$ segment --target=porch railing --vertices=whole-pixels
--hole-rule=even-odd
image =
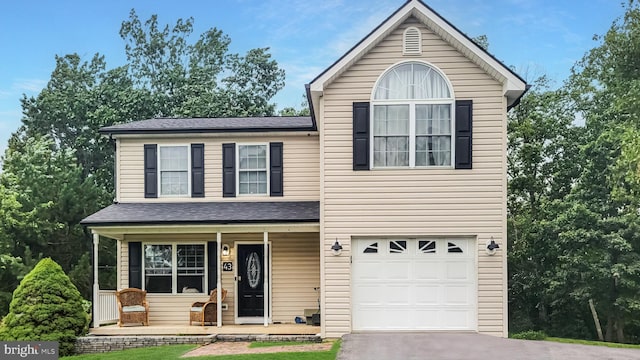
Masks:
[[[96,311],[93,315],[94,326],[99,326],[103,324],[112,323],[117,322],[118,318],[118,312],[116,296],[116,290],[99,290],[98,295],[97,302]]]

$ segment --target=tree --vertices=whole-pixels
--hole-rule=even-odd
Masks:
[[[271,57],[267,49],[251,49],[243,56],[228,53],[229,37],[214,27],[206,31],[193,43],[189,38],[193,30],[193,19],[178,20],[175,26],[160,28],[156,14],[143,23],[132,9],[129,20],[123,22],[120,34],[126,45],[128,65],[109,69],[103,56],[96,54],[87,62],[75,53],[55,57],[56,66],[46,87],[35,97],[22,97],[23,126],[11,137],[5,158],[0,183],[9,195],[1,200],[9,213],[17,216],[7,218],[0,226],[0,231],[10,249],[3,250],[0,238],[0,256],[5,256],[6,266],[15,269],[4,273],[11,278],[0,284],[0,299],[11,291],[29,266],[25,262],[32,254],[37,260],[45,254],[52,257],[68,272],[85,297],[90,297],[90,275],[87,271],[91,240],[78,224],[82,218],[111,203],[113,196],[113,142],[97,132],[101,127],[159,116],[194,117],[272,115],[276,106],[269,101],[284,85],[284,72]],[[115,246],[101,252],[108,263],[115,263]]]
[[[82,170],[77,164],[74,151],[70,149],[58,149],[53,140],[47,137],[21,137],[15,133],[6,152],[3,171],[0,177],[0,185],[2,200],[0,211],[6,215],[2,225],[2,235],[8,245],[0,253],[26,260],[32,254],[39,259],[45,254],[55,259],[68,271],[74,267],[83,252],[89,251],[90,244],[79,221],[94,211],[100,193],[91,176],[83,177]],[[10,291],[14,288],[3,288],[13,283],[0,284],[1,291]],[[84,295],[89,297],[89,291]]]
[[[640,9],[637,2],[631,1],[626,6],[624,16],[616,21],[605,35],[595,39],[602,43],[590,51],[574,67],[566,89],[572,97],[575,111],[583,116],[586,126],[583,150],[585,164],[564,208],[564,214],[556,219],[559,236],[559,243],[564,249],[558,269],[568,296],[580,301],[593,298],[601,318],[606,322],[605,340],[624,342],[634,338],[638,342],[637,319],[640,314],[640,243],[638,232],[640,228],[637,172],[639,159],[637,139],[640,115],[640,42]],[[635,333],[627,333],[629,326],[636,329]]]
[[[0,330],[0,337],[6,340],[25,340],[58,341],[60,354],[64,356],[73,354],[75,338],[84,334],[88,331],[89,318],[83,307],[83,298],[59,265],[49,258],[45,258],[40,261],[30,273],[26,275],[14,293],[9,313],[3,320]]]
[[[483,35],[481,35],[471,38],[476,44],[486,51],[488,51],[489,47],[489,43],[488,38],[484,33]]]
[[[278,114],[280,116],[310,116],[310,111],[308,102],[306,94],[303,94],[301,103],[300,104],[300,109],[296,109],[295,107],[287,107],[280,110]]]
[[[554,273],[559,251],[557,247],[557,234],[551,221],[558,216],[557,202],[562,202],[570,192],[580,172],[581,161],[579,150],[582,128],[574,126],[572,113],[568,107],[566,95],[562,90],[550,90],[548,80],[543,76],[534,81],[532,88],[522,99],[520,104],[509,113],[508,122],[508,213],[510,318],[511,331],[519,332],[534,328],[549,331],[558,323],[567,323],[566,318],[558,315],[569,313],[566,308],[561,308],[548,290],[555,279]]]
[[[98,131],[101,127],[148,117],[153,115],[146,105],[151,97],[147,90],[135,89],[124,67],[107,70],[104,57],[97,54],[89,61],[83,62],[78,54],[56,56],[56,66],[46,87],[35,97],[23,97],[22,102],[23,113],[22,128],[17,131],[22,138],[48,136],[58,149],[73,150],[78,164],[85,178],[90,176],[102,192],[100,199],[96,205],[96,210],[111,201],[113,190],[113,146],[108,139],[100,135]]]
[[[129,20],[123,22],[119,35],[125,40],[130,75],[137,85],[150,91],[153,99],[151,105],[156,115],[165,116],[196,117],[270,116],[275,113],[275,104],[269,103],[270,99],[284,86],[284,70],[279,69],[276,61],[272,60],[267,48],[250,49],[245,56],[228,53],[230,38],[218,29],[212,28],[204,32],[195,43],[190,44],[188,40],[193,31],[193,18],[179,19],[171,29],[168,25],[160,29],[157,16],[153,15],[143,23],[137,16],[135,10],[131,10]]]
[[[0,184],[0,230],[0,266],[0,314],[7,314],[13,291],[17,286],[22,277],[29,271],[21,258],[13,255],[14,245],[10,234],[19,228],[28,226],[30,214],[26,214],[21,211],[21,206],[17,199],[17,195]]]

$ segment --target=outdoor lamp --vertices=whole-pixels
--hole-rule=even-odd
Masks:
[[[499,248],[499,246],[495,241],[493,237],[491,237],[491,238],[487,243],[486,251],[488,255],[493,256]]]
[[[343,248],[341,244],[338,242],[337,237],[335,243],[331,246],[331,250],[332,250],[334,256],[339,256],[341,253]]]
[[[222,256],[226,257],[229,256],[230,252],[230,249],[228,245],[227,244],[223,244],[225,245],[222,245],[222,252],[221,250]]]

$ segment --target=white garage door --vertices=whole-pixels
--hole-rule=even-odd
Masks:
[[[359,239],[353,241],[352,288],[353,330],[476,330],[476,289],[475,244],[474,240],[458,239]]]

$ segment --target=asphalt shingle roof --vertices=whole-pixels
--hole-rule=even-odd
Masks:
[[[314,125],[311,117],[284,117],[256,117],[234,118],[157,118],[132,122],[104,127],[99,130],[101,133],[112,134],[141,133],[160,133],[169,132],[192,133],[219,132],[229,132],[234,131],[245,132],[268,131],[309,131],[314,130]]]
[[[81,221],[81,225],[94,226],[182,224],[215,224],[293,222],[319,222],[319,202],[315,201],[297,202],[281,202],[196,202],[174,203],[119,203],[113,204],[89,216]]]

